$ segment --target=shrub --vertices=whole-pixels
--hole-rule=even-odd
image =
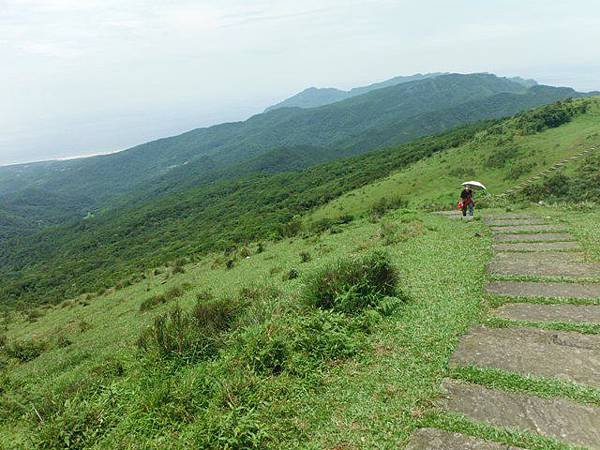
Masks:
[[[373,204],[369,211],[369,217],[374,221],[379,220],[384,214],[393,209],[404,208],[408,206],[408,201],[398,196],[392,197],[383,197],[381,198]]]
[[[282,281],[287,281],[298,278],[299,277],[299,273],[297,269],[292,268],[282,276]]]
[[[48,342],[43,340],[30,339],[30,340],[15,341],[11,343],[6,343],[4,346],[4,353],[8,356],[16,359],[22,362],[28,362],[38,357],[49,348]]]
[[[532,162],[519,162],[521,163],[511,165],[509,168],[505,177],[505,180],[516,180],[523,176],[528,174],[532,171],[536,164]]]
[[[311,256],[309,252],[303,251],[299,253],[301,263],[306,263],[310,261],[311,260]]]
[[[310,305],[323,309],[330,309],[350,313],[357,313],[369,306],[376,306],[386,296],[396,296],[396,287],[398,276],[387,255],[377,250],[361,258],[351,258],[341,259],[336,262],[317,271],[308,281],[303,296]]]
[[[59,413],[52,416],[41,424],[37,438],[36,448],[59,449],[80,449],[93,447],[112,425],[116,417],[110,414],[105,402],[94,402],[82,396],[76,397],[65,401]]]
[[[142,312],[148,311],[158,306],[167,302],[167,300],[163,294],[158,294],[153,296],[152,296],[143,301],[140,305],[139,311]]]
[[[228,259],[225,264],[226,269],[230,270],[231,269],[234,267],[235,263],[234,259]]]
[[[56,338],[56,344],[57,348],[65,348],[71,345],[72,341],[66,336],[62,334]]]
[[[502,168],[506,166],[509,162],[513,160],[519,156],[521,152],[517,148],[513,147],[505,147],[496,150],[488,156],[484,162],[484,166],[491,168]]]
[[[25,311],[26,320],[31,323],[37,322],[38,319],[44,316],[44,314],[41,310],[37,309],[29,309]]]
[[[294,348],[304,353],[315,362],[334,360],[347,358],[355,355],[362,344],[357,321],[338,312],[322,310],[317,310],[312,314],[298,318],[297,330],[294,334]]]
[[[166,359],[176,358],[189,362],[213,358],[223,344],[224,332],[229,329],[237,315],[240,305],[235,302],[226,300],[221,300],[208,303],[197,303],[191,311],[187,312],[177,306],[167,313],[156,318],[153,325],[144,330],[138,339],[138,347],[145,352],[152,353]]]
[[[299,234],[302,230],[302,223],[299,219],[295,219],[287,223],[280,225],[279,232],[280,237],[293,237]]]
[[[78,326],[81,333],[85,332],[91,329],[92,327],[92,325],[88,322],[84,320],[80,320],[82,321],[79,321]]]

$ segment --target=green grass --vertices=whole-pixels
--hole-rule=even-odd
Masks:
[[[512,320],[495,317],[491,317],[484,323],[489,326],[498,328],[521,327],[526,327],[562,331],[573,331],[585,334],[600,334],[600,325],[594,324],[571,323],[558,321],[552,322],[522,321],[524,320]]]
[[[461,380],[481,385],[490,388],[514,392],[528,393],[544,398],[558,398],[563,397],[577,402],[600,406],[600,390],[560,380],[531,376],[524,376],[498,369],[481,368],[469,366],[465,367],[458,367],[450,369],[450,377]]]
[[[593,299],[562,297],[530,297],[508,296],[501,296],[487,295],[487,303],[493,308],[509,303],[522,303],[545,304],[562,304],[585,305],[600,305],[600,299]]]
[[[361,215],[383,197],[393,194],[408,199],[412,206],[429,206],[447,209],[456,204],[461,182],[471,179],[482,181],[488,188],[489,194],[499,194],[562,160],[600,143],[598,132],[598,121],[600,117],[600,103],[595,102],[587,114],[577,117],[571,122],[558,128],[550,129],[538,134],[521,136],[517,135],[507,139],[487,139],[483,136],[479,141],[475,140],[454,149],[433,155],[370,185],[349,192],[318,209],[310,216],[310,220],[317,220],[328,217],[336,217],[341,214]],[[510,179],[511,170],[516,165],[531,165],[531,171]],[[507,155],[507,160],[499,164],[490,161],[494,155],[504,152],[508,149],[515,149],[515,155]],[[480,200],[486,201],[486,193],[475,193]]]
[[[429,427],[436,428],[452,432],[456,432],[512,446],[534,450],[573,450],[582,448],[565,444],[552,439],[533,434],[512,429],[494,427],[478,422],[474,422],[463,416],[458,414],[439,411],[430,411],[421,422],[422,427]]]
[[[447,362],[460,335],[481,318],[485,264],[490,255],[490,240],[485,236],[457,254],[455,239],[466,239],[483,230],[482,222],[459,223],[399,209],[384,218],[394,224],[421,223],[423,228],[391,245],[380,232],[381,224],[362,220],[340,226],[336,232],[264,244],[264,251],[237,261],[231,270],[218,263],[220,255],[210,255],[177,274],[148,272],[143,281],[92,299],[81,299],[52,307],[32,323],[14,313],[5,335],[9,341],[64,335],[71,343],[65,347],[53,346],[28,363],[5,360],[0,401],[0,448],[34,448],[57,443],[65,433],[81,447],[114,448],[187,448],[200,445],[315,448],[354,445],[396,447],[404,444],[419,422],[416,414],[436,397],[440,380],[447,375]],[[295,349],[285,369],[278,373],[256,369],[254,354],[270,368],[278,356],[279,336],[288,336],[286,327],[315,326],[318,318],[301,300],[309,276],[340,259],[380,249],[385,251],[399,275],[399,286],[407,300],[386,316],[369,309],[355,317],[341,315],[325,321],[329,333],[354,347],[345,357],[318,359]],[[245,298],[256,298],[249,304],[260,310],[243,317],[257,318],[226,335],[227,345],[207,360],[182,363],[180,359],[163,361],[139,353],[135,342],[156,316],[167,312],[176,304],[187,311],[209,291],[214,298],[238,297],[245,286]],[[140,306],[146,299],[176,291],[179,297],[140,314]],[[283,282],[280,275],[301,264],[302,276]],[[472,281],[464,283],[462,275],[468,270]],[[302,251],[312,255],[299,261]],[[266,286],[274,294],[262,295]]]

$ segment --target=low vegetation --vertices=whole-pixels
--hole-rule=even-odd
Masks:
[[[185,272],[173,277],[166,271],[88,301],[88,307],[76,302],[69,308],[51,308],[35,322],[13,322],[6,334],[5,342],[24,342],[34,329],[37,336],[59,332],[70,344],[62,346],[52,341],[42,353],[26,362],[5,355],[0,394],[0,447],[9,448],[163,447],[166,441],[183,447],[222,448],[334,447],[365,438],[365,445],[401,445],[417,424],[416,419],[398,421],[393,430],[383,425],[399,414],[410,417],[412,411],[434,394],[453,342],[477,315],[480,282],[464,286],[459,274],[468,268],[479,281],[480,273],[472,268],[484,266],[486,241],[477,241],[454,265],[455,248],[448,236],[465,239],[482,225],[452,223],[430,216],[423,218],[423,232],[391,245],[374,238],[381,224],[359,218],[345,225],[342,234],[323,233],[270,244],[263,252],[240,260],[233,268],[211,267],[215,254],[186,265]],[[272,267],[294,268],[303,252],[313,257],[304,259],[300,276],[286,280],[268,275]],[[381,221],[403,225],[414,222],[415,213],[397,209],[384,216]],[[177,300],[157,304],[140,315],[141,299],[164,295],[177,291]],[[77,323],[83,321],[90,327],[79,333]]]

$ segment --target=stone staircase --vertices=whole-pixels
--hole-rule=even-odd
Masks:
[[[462,338],[449,363],[451,375],[456,370],[490,371],[519,379],[522,384],[517,387],[474,380],[445,379],[442,384],[442,395],[434,407],[444,414],[459,415],[462,419],[499,431],[486,438],[431,428],[418,429],[413,435],[407,448],[412,450],[515,449],[496,437],[508,432],[546,439],[549,446],[537,444],[534,448],[579,448],[600,449],[600,320],[600,264],[586,262],[575,239],[563,226],[550,224],[535,216],[515,213],[489,217],[485,220],[493,232],[495,256],[487,267],[490,279],[485,288],[494,308],[489,319],[482,325],[475,326]],[[532,390],[529,383],[533,378],[537,383],[562,387],[550,393]],[[568,393],[580,390],[591,393],[593,401],[584,400]]]
[[[538,181],[551,175],[571,162],[583,158],[597,149],[597,147],[591,147],[568,158],[562,160],[534,176],[527,179],[516,186],[500,194],[493,195],[492,197],[501,198],[515,194],[520,192],[528,186]]]

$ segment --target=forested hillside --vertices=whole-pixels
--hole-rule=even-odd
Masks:
[[[242,245],[247,241],[293,235],[302,230],[300,215],[345,193],[373,182],[438,152],[469,153],[473,147],[491,159],[495,152],[506,152],[507,147],[526,147],[546,133],[559,131],[562,139],[541,141],[546,147],[536,148],[536,167],[543,168],[580,145],[585,145],[587,136],[597,129],[598,106],[595,100],[579,100],[559,103],[503,121],[483,122],[393,148],[322,165],[306,170],[276,174],[254,173],[238,179],[219,182],[160,197],[134,207],[110,210],[81,222],[48,230],[30,239],[14,239],[3,246],[0,255],[2,298],[12,302],[20,300],[38,302],[57,301],[79,293],[108,287],[143,270],[166,262],[216,249],[224,249]],[[446,183],[443,192],[432,190],[432,186],[415,188],[419,176],[416,171],[413,179],[408,178],[397,190],[405,197],[399,201],[412,201],[426,194],[430,198],[448,198],[464,173],[448,168],[455,182]],[[336,221],[343,221],[351,219],[343,210],[330,221],[312,226],[329,226]],[[511,176],[509,183],[528,175],[531,169]],[[507,172],[511,166],[501,166],[502,174]],[[383,195],[395,190],[390,184]],[[436,172],[433,179],[438,179],[440,173]]]
[[[89,211],[134,203],[138,204],[168,192],[176,192],[213,182],[246,175],[255,170],[264,170],[269,173],[300,168],[406,142],[421,136],[443,132],[461,124],[501,117],[564,98],[582,95],[570,89],[541,86],[528,87],[522,83],[486,74],[459,75],[455,73],[378,89],[343,101],[312,109],[284,108],[255,116],[244,122],[219,125],[144,144],[120,153],[78,160],[38,163],[0,168],[0,193],[8,206],[15,203],[10,199],[28,188],[54,196],[60,204],[63,199],[77,197],[78,208],[64,210],[50,206],[53,211],[31,210],[26,218],[18,208],[5,207],[3,215],[12,219],[3,221],[6,229],[23,220],[41,226],[46,226],[48,216],[55,216],[60,223],[80,219]]]
[[[443,75],[442,73],[429,73],[427,74],[417,74],[410,76],[400,76],[381,82],[354,88],[347,91],[334,88],[321,88],[311,87],[266,109],[265,112],[280,108],[288,107],[313,108],[333,103],[378,89],[409,82],[416,81]]]

